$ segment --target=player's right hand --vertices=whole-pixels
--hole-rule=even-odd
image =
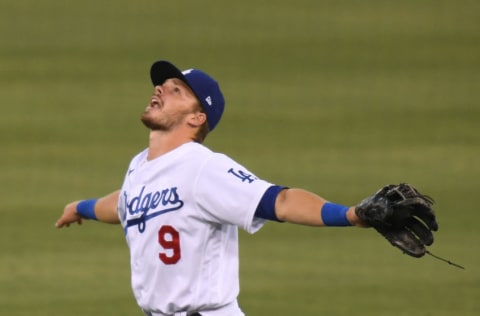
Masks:
[[[68,227],[73,223],[77,223],[81,225],[82,223],[82,219],[79,214],[78,216],[77,209],[77,205],[80,201],[76,201],[71,203],[70,203],[65,206],[62,216],[59,218],[55,224],[56,229],[57,228]]]

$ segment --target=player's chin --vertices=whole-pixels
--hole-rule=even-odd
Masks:
[[[143,113],[141,117],[141,120],[144,125],[149,129],[152,130],[156,130],[163,131],[167,130],[165,126],[162,124],[155,121],[149,114],[150,113]]]

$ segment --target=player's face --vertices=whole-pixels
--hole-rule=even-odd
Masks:
[[[155,87],[154,93],[151,98],[149,104],[142,115],[141,119],[145,126],[152,130],[170,131],[171,130],[185,122],[185,116],[198,110],[198,102],[192,90],[182,80],[174,78],[166,80],[163,84]]]

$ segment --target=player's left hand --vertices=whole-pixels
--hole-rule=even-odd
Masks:
[[[438,226],[433,209],[434,200],[431,198],[418,192],[413,186],[405,183],[397,185],[387,185],[372,196],[364,200],[356,206],[355,212],[359,218],[370,226],[374,228],[390,242],[393,246],[397,247],[407,254],[414,257],[421,257],[427,253],[426,246],[432,245],[434,240],[432,231],[438,231]]]
[[[73,223],[77,223],[81,225],[82,223],[82,219],[80,215],[79,216],[76,209],[78,202],[78,201],[67,204],[66,207],[65,205],[64,211],[61,217],[59,218],[55,224],[56,229],[57,228],[68,227]]]

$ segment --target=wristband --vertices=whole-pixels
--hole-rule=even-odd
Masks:
[[[348,220],[346,215],[349,207],[338,204],[331,203],[327,201],[322,207],[321,211],[321,215],[323,223],[327,226],[353,226]]]
[[[95,214],[95,205],[98,199],[91,199],[87,200],[84,200],[78,203],[76,208],[78,215],[79,215],[83,218],[97,220],[97,218]]]

